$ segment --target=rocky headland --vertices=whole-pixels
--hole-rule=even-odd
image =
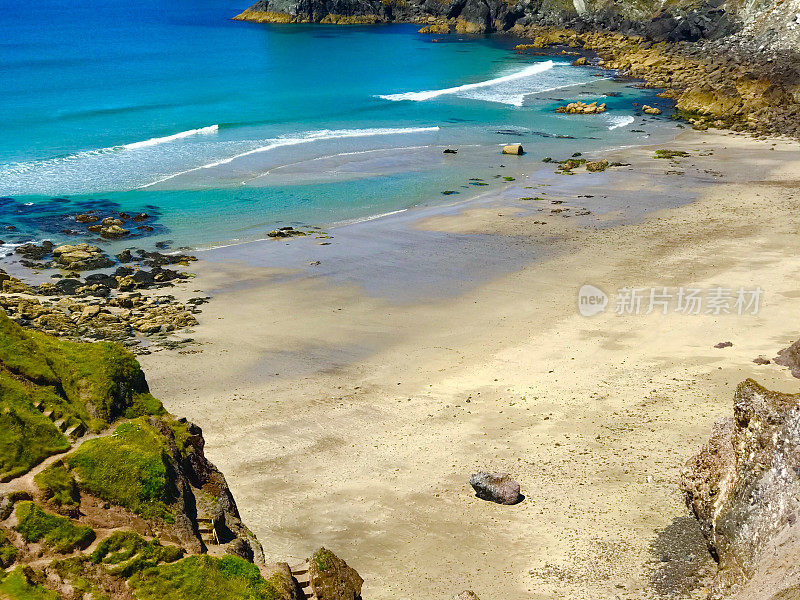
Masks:
[[[0,430],[5,433],[0,439],[0,597],[16,600],[74,600],[90,598],[264,600],[354,600],[360,597],[362,580],[345,562],[323,547],[299,565],[266,564],[260,543],[242,521],[224,475],[205,457],[203,433],[198,426],[167,413],[159,400],[150,394],[144,374],[133,356],[119,345],[103,342],[87,344],[64,341],[19,327],[0,310]]]
[[[649,1],[620,3],[603,0],[546,1],[454,0],[435,2],[412,0],[259,0],[235,19],[271,23],[319,23],[350,24],[402,22],[423,24],[422,32],[434,34],[459,33],[465,34],[502,33],[533,41],[518,45],[519,52],[558,51],[567,47],[589,53],[588,59],[578,64],[593,65],[644,80],[649,87],[663,89],[662,95],[675,100],[678,113],[698,128],[718,127],[761,133],[800,135],[800,70],[797,50],[800,39],[800,5],[795,1],[763,2],[746,4],[733,0],[697,3],[683,1],[667,4]]]

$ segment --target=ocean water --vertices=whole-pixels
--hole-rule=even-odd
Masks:
[[[73,221],[81,211],[149,213],[153,232],[141,232],[115,245],[147,247],[169,238],[174,246],[205,246],[261,238],[276,226],[301,224],[322,226],[371,217],[420,205],[469,197],[498,187],[514,174],[539,168],[541,159],[666,139],[675,132],[669,119],[638,115],[635,104],[648,103],[670,108],[651,91],[597,69],[572,67],[570,56],[531,56],[512,52],[516,40],[498,37],[427,36],[406,25],[341,27],[316,25],[288,26],[250,24],[230,20],[248,1],[210,0],[203,3],[105,0],[81,1],[43,0],[34,11],[16,1],[0,0],[5,25],[0,44],[0,132],[0,237],[7,246],[30,240],[79,241],[90,235]],[[608,113],[578,117],[554,113],[559,104],[575,100],[608,102]],[[528,152],[524,157],[501,157],[501,144],[521,142]],[[446,147],[459,149],[457,155],[442,154]]]

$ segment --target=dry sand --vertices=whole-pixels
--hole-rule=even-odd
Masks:
[[[403,301],[365,292],[360,286],[281,270],[204,262],[194,286],[215,293],[194,334],[200,353],[163,352],[142,358],[152,388],[171,411],[194,420],[205,429],[208,456],[225,472],[245,520],[258,536],[269,559],[295,562],[323,544],[344,558],[365,578],[364,598],[447,598],[465,588],[491,600],[608,598],[699,597],[701,590],[689,590],[709,564],[676,486],[681,465],[704,441],[714,420],[731,412],[733,388],[747,376],[778,390],[797,391],[798,383],[781,366],[753,364],[757,355],[771,357],[797,337],[800,202],[800,154],[797,144],[690,132],[669,147],[691,150],[691,162],[711,180],[696,202],[650,215],[641,223],[602,229],[577,227],[576,221],[548,215],[548,226],[534,225],[544,211],[481,205],[423,220],[417,228],[464,233],[488,232],[519,243],[520,236],[550,245],[552,257],[495,277],[455,296]],[[614,308],[588,319],[577,314],[577,291],[588,282],[612,295],[623,286],[762,287],[764,302],[758,315],[615,315]],[[476,499],[467,482],[472,471],[505,470],[519,480],[526,498],[519,506],[501,506]],[[643,148],[624,152],[635,165],[637,200],[645,205],[658,191],[647,186],[647,173],[679,169]],[[631,185],[621,174],[602,173],[611,194],[615,185]],[[714,349],[720,341],[732,341],[733,347]]]

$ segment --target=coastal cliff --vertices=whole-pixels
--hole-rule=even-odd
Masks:
[[[523,53],[553,46],[577,48],[601,59],[586,63],[645,80],[649,87],[664,89],[663,96],[675,99],[679,114],[697,128],[720,127],[764,133],[782,133],[800,137],[800,63],[797,50],[800,45],[800,0],[746,3],[734,0],[695,3],[682,0],[667,4],[650,0],[634,2],[612,2],[608,0],[450,0],[445,2],[425,0],[259,0],[234,19],[264,23],[317,23],[352,24],[404,22],[423,25],[421,32],[435,34],[460,33],[464,34],[503,33],[534,41],[517,47]]]
[[[222,473],[205,457],[203,433],[196,425],[170,415],[149,392],[144,374],[132,354],[112,342],[74,343],[22,328],[0,311],[0,464],[0,598],[62,600],[114,598],[133,599],[299,600],[310,595],[321,600],[357,599],[363,582],[355,571],[326,549],[322,549],[294,570],[286,563],[266,565],[262,546],[240,518],[236,503]]]

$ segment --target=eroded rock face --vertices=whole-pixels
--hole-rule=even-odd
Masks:
[[[469,482],[479,498],[501,504],[510,505],[519,503],[522,499],[519,483],[514,480],[509,474],[503,473],[494,473],[481,472],[471,475]]]
[[[314,594],[318,600],[360,600],[363,580],[355,570],[329,550],[323,547],[318,550],[309,560],[309,571],[311,586]]]
[[[714,426],[710,440],[695,457],[688,462],[681,475],[681,485],[689,508],[698,520],[711,552],[719,565],[712,598],[797,598],[788,591],[798,583],[800,558],[800,525],[797,520],[800,509],[800,394],[785,394],[769,391],[749,378],[738,386],[734,399],[734,417],[719,422]]]

